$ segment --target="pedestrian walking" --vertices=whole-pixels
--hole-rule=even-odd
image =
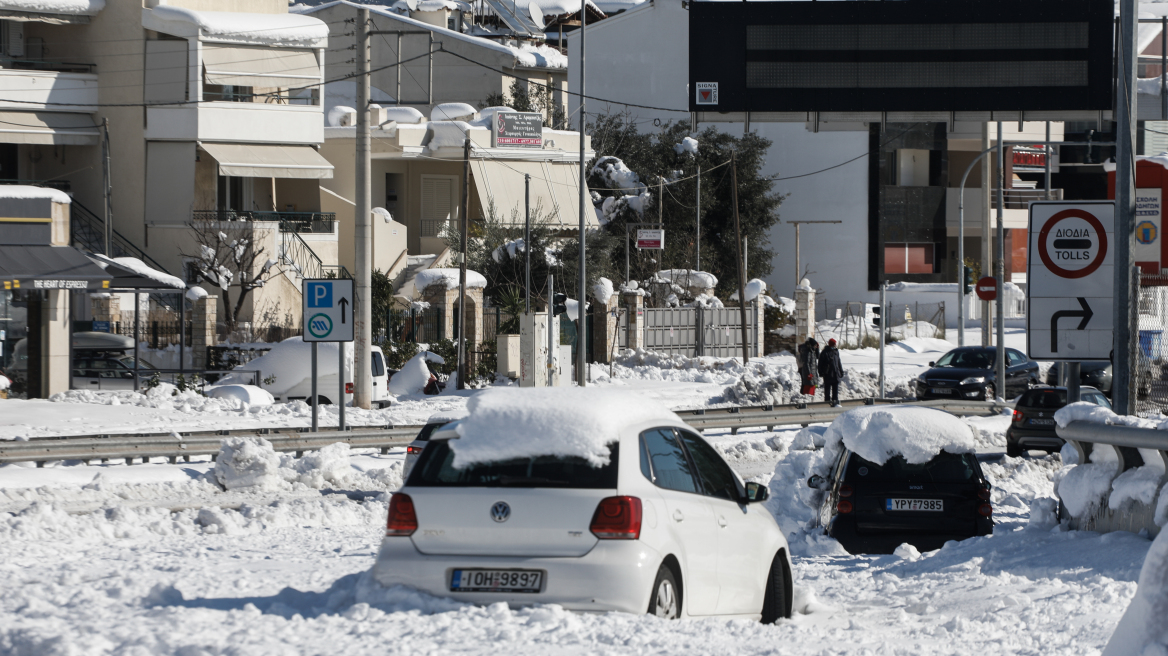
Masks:
[[[818,363],[820,350],[817,342],[813,337],[809,337],[806,341],[798,347],[797,363],[801,381],[801,394],[813,396],[819,383]]]
[[[818,358],[818,371],[823,381],[825,401],[832,407],[839,406],[839,385],[844,373],[835,338],[829,340],[827,345]]]

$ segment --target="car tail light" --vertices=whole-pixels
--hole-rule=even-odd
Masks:
[[[623,539],[634,540],[639,539],[642,521],[642,504],[640,498],[628,496],[616,496],[603,499],[599,504],[591,521],[590,530],[598,539]]]
[[[988,486],[979,488],[977,495],[980,499],[988,501],[991,497],[991,490]]]
[[[992,505],[988,503],[980,505],[978,509],[979,514],[985,517],[992,517]]]
[[[401,493],[394,493],[390,499],[386,531],[386,536],[410,536],[418,529],[418,523],[413,502],[409,495]]]
[[[838,502],[837,507],[837,512],[841,514],[847,514],[852,512],[853,508],[852,502],[845,499],[843,499]]]
[[[1013,410],[1012,421],[1014,422],[1018,422],[1022,421],[1023,417],[1023,413],[1018,410]]]
[[[421,453],[424,447],[408,446],[407,449],[407,454],[412,455],[416,455]]]
[[[853,488],[848,485],[841,485],[838,491],[838,495],[845,498],[853,496]]]
[[[345,383],[345,393],[348,394],[353,394],[354,392],[354,385],[352,382],[349,382]]]

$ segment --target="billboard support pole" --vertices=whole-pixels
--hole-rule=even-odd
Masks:
[[[996,306],[996,380],[995,391],[1000,398],[1006,398],[1006,376],[1004,334],[1004,284],[1005,280],[1004,213],[1004,163],[1003,124],[999,121],[997,125],[997,155],[998,183],[996,195],[997,205],[996,247],[995,251],[997,287]]]
[[[1116,151],[1115,210],[1114,291],[1115,307],[1113,380],[1121,382],[1114,389],[1114,409],[1119,414],[1132,414],[1135,409],[1133,401],[1135,380],[1132,375],[1133,341],[1131,318],[1132,289],[1131,280],[1135,209],[1135,179],[1134,175],[1136,95],[1133,91],[1136,83],[1136,39],[1137,17],[1135,0],[1120,0],[1120,46],[1116,92]]]

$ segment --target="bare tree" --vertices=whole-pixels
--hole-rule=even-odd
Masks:
[[[219,288],[223,309],[223,316],[229,332],[235,329],[240,311],[248,294],[254,290],[263,287],[268,280],[281,273],[282,269],[273,269],[279,263],[268,256],[264,247],[255,245],[254,230],[249,222],[237,222],[195,221],[192,225],[196,243],[197,253],[182,251],[182,255],[193,260],[194,271],[200,281]],[[231,297],[232,286],[239,288],[233,304]]]

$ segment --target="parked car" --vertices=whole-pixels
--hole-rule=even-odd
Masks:
[[[1080,367],[1080,384],[1093,387],[1104,394],[1110,399],[1113,391],[1113,367],[1110,361],[1084,361],[1079,363]],[[1157,377],[1153,372],[1153,364],[1141,358],[1137,358],[1133,365],[1137,372],[1137,393],[1140,398],[1146,397],[1150,394],[1153,379]],[[1045,383],[1051,386],[1058,386],[1062,384],[1061,371],[1065,364],[1060,362],[1053,365],[1048,371]]]
[[[941,452],[924,464],[910,464],[900,455],[892,456],[882,465],[867,460],[844,448],[831,470],[830,479],[814,475],[807,481],[810,487],[827,491],[818,516],[828,535],[837,539],[849,553],[891,553],[900,544],[909,543],[921,550],[938,549],[947,541],[992,534],[991,489],[974,454]]]
[[[477,408],[464,420],[435,430],[402,489],[391,497],[386,533],[372,573],[382,585],[406,585],[425,592],[472,603],[555,604],[570,610],[648,613],[667,618],[709,615],[751,617],[770,623],[791,613],[791,570],[788,545],[770,512],[759,502],[767,499],[767,489],[758,483],[743,483],[715,450],[676,416],[663,411],[651,419],[621,420],[622,425],[608,435],[608,463],[599,465],[582,457],[536,453],[549,427],[579,422],[581,412],[606,417],[585,425],[612,426],[611,408],[579,398],[583,390],[553,390],[536,408],[528,394],[513,396],[515,412],[505,423],[507,446],[518,440],[534,444],[529,455],[491,462],[472,462],[454,468],[455,448],[471,448],[486,422]]]
[[[408,478],[418,458],[428,443],[434,431],[454,421],[464,418],[468,414],[464,409],[438,413],[428,418],[426,423],[412,442],[408,445],[402,473],[403,481]]]
[[[134,372],[133,341],[131,337],[100,332],[73,332],[72,385],[74,389],[107,390],[134,390]],[[27,339],[20,339],[13,347],[13,362],[8,371],[13,380],[25,382],[27,378]],[[154,376],[156,367],[144,359],[138,358],[140,387]]]
[[[275,387],[271,390],[277,403],[299,400],[307,402],[311,396],[311,388],[310,361],[306,358],[296,360],[303,366],[295,374],[296,383],[284,389],[280,389],[281,379],[277,378]],[[372,384],[372,405],[379,408],[388,407],[391,403],[388,388],[389,375],[386,367],[384,355],[380,347],[372,346],[371,362]],[[335,403],[339,393],[339,380],[336,373],[319,376],[317,388],[318,401],[323,405]],[[237,367],[243,370],[260,369],[262,379],[266,358],[283,358],[280,347],[287,342],[282,342],[272,347],[267,354]],[[347,400],[351,400],[352,383],[348,382],[345,393]],[[240,378],[240,382],[249,382],[251,378]],[[299,343],[294,343],[291,347],[296,347]],[[336,350],[332,357],[336,359]]]
[[[1060,451],[1065,441],[1057,436],[1054,415],[1058,410],[1067,405],[1068,397],[1067,387],[1044,387],[1029,390],[1021,396],[1014,410],[1012,420],[1006,434],[1007,448],[1007,456],[1018,457],[1028,450],[1041,450],[1051,453]],[[1083,386],[1080,392],[1080,400],[1111,409],[1111,405],[1104,393],[1093,387]]]
[[[993,400],[997,395],[997,384],[995,371],[997,351],[995,347],[959,347],[948,352],[935,362],[930,362],[930,369],[918,377],[916,384],[916,396],[918,400],[939,399],[976,399]],[[1038,383],[1039,364],[1015,349],[1006,348],[1006,379],[1003,398],[1012,399]]]

